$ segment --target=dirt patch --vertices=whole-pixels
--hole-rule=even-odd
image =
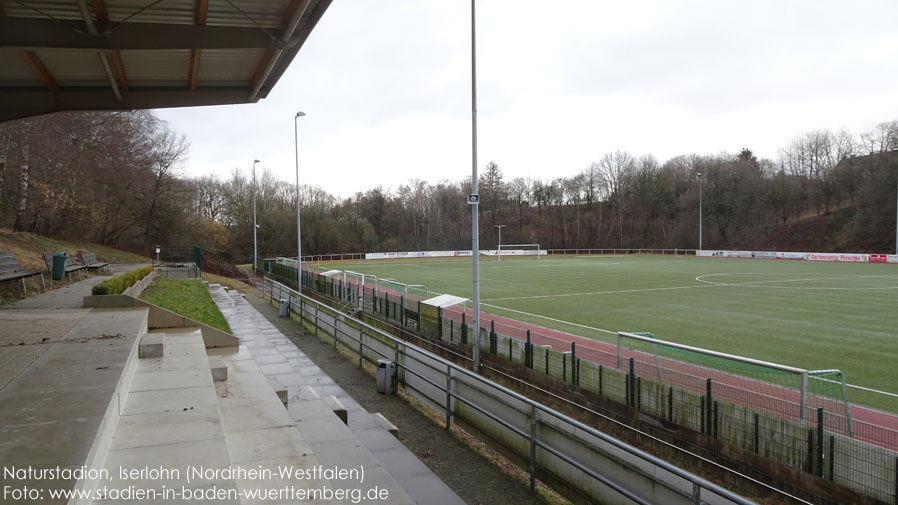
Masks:
[[[247,277],[247,273],[228,262],[216,257],[204,257],[203,259],[202,268],[203,272],[234,279],[244,279]]]

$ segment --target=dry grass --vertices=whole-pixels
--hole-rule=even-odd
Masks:
[[[43,257],[46,252],[64,251],[74,257],[83,252],[93,252],[101,262],[128,264],[147,264],[151,262],[149,258],[101,245],[85,242],[70,242],[46,237],[26,232],[15,232],[5,228],[0,228],[0,251],[8,251],[13,253],[22,269],[38,269],[44,271],[44,286],[40,276],[33,276],[25,279],[28,295],[32,296],[54,287],[68,284],[68,276],[61,282],[51,282]],[[9,303],[22,298],[22,281],[17,279],[0,283],[0,303]],[[73,279],[78,278],[77,273]]]
[[[110,247],[87,242],[72,242],[54,239],[26,232],[14,232],[8,229],[0,228],[0,251],[11,251],[16,257],[23,269],[45,269],[46,265],[43,258],[43,254],[48,252],[65,251],[71,256],[76,256],[80,253],[87,252],[94,252],[101,262],[134,264],[133,263],[147,264],[152,262],[150,258],[123,251]]]
[[[252,286],[240,280],[230,278],[204,272],[202,274],[202,279],[211,283],[217,283],[232,290],[236,289],[239,293],[255,293],[256,289]]]

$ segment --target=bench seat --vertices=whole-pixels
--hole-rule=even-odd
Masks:
[[[70,283],[71,281],[71,272],[78,272],[80,277],[81,270],[88,268],[84,265],[77,265],[72,262],[72,257],[68,256],[66,260],[65,269],[65,273],[70,274]],[[53,257],[55,253],[52,252],[48,253],[44,253],[43,256],[48,269],[51,273],[51,277],[52,279],[53,263]]]
[[[15,257],[12,252],[4,251],[0,251],[0,282],[9,280],[22,279],[23,296],[27,296],[27,288],[24,279],[34,275],[41,275],[42,286],[44,282],[42,270],[38,269],[22,269],[18,261]]]
[[[99,262],[95,254],[94,253],[86,252],[79,255],[83,266],[90,270],[93,269],[100,270],[110,264],[107,262]]]

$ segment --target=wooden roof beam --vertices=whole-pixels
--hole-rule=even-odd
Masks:
[[[38,55],[33,51],[20,51],[21,55],[32,71],[50,91],[57,93],[59,92],[59,85],[51,73],[44,64]]]
[[[202,49],[191,49],[190,62],[188,73],[188,87],[190,91],[197,91],[197,86],[198,76],[202,53]],[[208,11],[208,0],[195,0],[195,24],[199,26],[206,26]]]

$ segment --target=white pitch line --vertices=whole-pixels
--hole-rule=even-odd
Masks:
[[[546,295],[539,295],[519,297],[495,298],[483,300],[486,301],[503,301],[514,300],[535,299],[580,296],[602,295],[609,294],[618,294],[642,292],[686,289],[716,287],[728,286],[725,284],[706,282],[706,283],[698,285],[671,287],[650,288],[627,290],[603,291],[595,292],[569,293]]]
[[[898,277],[893,275],[857,276],[857,275],[821,278],[781,279],[762,281],[736,282],[731,283],[717,282],[703,279],[708,277],[732,275],[759,275],[754,273],[720,273],[716,274],[707,274],[696,277],[695,280],[703,283],[722,286],[732,286],[736,287],[741,286],[754,287],[755,285],[793,282],[816,281],[835,280],[877,278],[881,278],[888,279]],[[777,289],[794,289],[817,290],[879,290],[898,289],[898,286],[872,287],[820,287],[762,286]]]
[[[481,302],[481,305],[520,314],[538,318],[577,327],[610,334],[617,334],[617,332],[609,330],[597,328],[553,318],[546,316],[539,315],[517,310]],[[559,331],[546,328],[545,329],[552,331]]]
[[[831,280],[865,278],[890,278],[898,276],[847,276],[827,278],[818,278],[783,280],[759,281],[736,283],[725,283],[703,280],[703,277],[718,275],[756,275],[751,273],[742,274],[707,274],[696,277],[695,280],[703,284],[697,285],[683,286],[607,291],[571,293],[554,294],[484,299],[484,301],[503,301],[584,296],[646,292],[714,287],[734,287],[745,286],[750,287],[758,284],[823,280]],[[836,290],[883,290],[898,289],[898,286],[890,287],[874,287],[866,288],[860,287],[838,288],[816,287],[785,287],[767,286],[776,289]]]

